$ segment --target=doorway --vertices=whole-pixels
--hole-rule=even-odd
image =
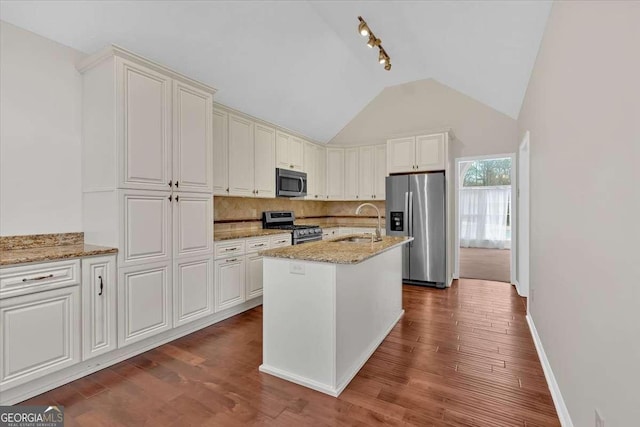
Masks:
[[[515,154],[456,159],[456,266],[456,277],[514,283],[515,257],[515,185]]]

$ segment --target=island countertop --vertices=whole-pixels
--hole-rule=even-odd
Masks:
[[[260,254],[266,257],[283,258],[305,261],[309,261],[339,264],[356,264],[375,256],[381,253],[401,245],[406,244],[414,239],[411,237],[401,237],[383,236],[381,241],[371,243],[371,242],[358,243],[342,241],[347,238],[352,237],[360,237],[369,238],[371,235],[349,235],[330,240],[326,240],[261,251]]]

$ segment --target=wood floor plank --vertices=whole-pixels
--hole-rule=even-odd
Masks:
[[[459,427],[464,426],[532,426],[547,427],[560,425],[526,321],[526,301],[507,283],[461,279],[445,290],[411,286],[402,288],[405,314],[338,399],[257,371],[262,359],[262,306],[254,309],[28,400],[24,404],[64,404],[68,426],[370,426],[374,425]]]

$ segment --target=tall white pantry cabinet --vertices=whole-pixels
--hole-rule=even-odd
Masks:
[[[85,239],[88,243],[118,247],[117,339],[119,348],[211,314],[214,310],[213,263],[213,101],[214,89],[115,46],[112,46],[80,63],[79,70],[83,75],[83,213]]]

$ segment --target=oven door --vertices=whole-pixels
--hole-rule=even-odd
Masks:
[[[299,172],[285,169],[277,168],[276,171],[276,195],[279,197],[304,197],[307,193],[307,174],[303,172]]]

